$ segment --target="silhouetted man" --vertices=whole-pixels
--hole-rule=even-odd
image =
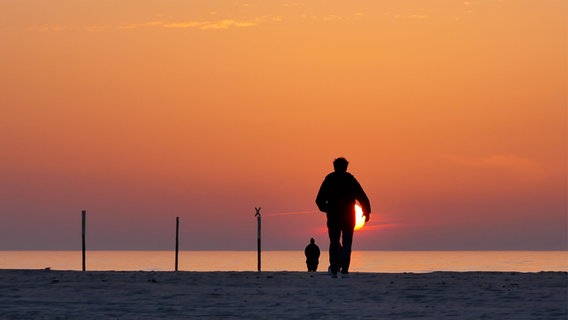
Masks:
[[[310,238],[310,242],[305,249],[306,262],[308,270],[309,271],[313,271],[314,273],[317,269],[319,262],[320,251],[319,247],[315,244],[315,242],[314,238]]]
[[[327,227],[330,240],[329,255],[331,273],[333,278],[337,278],[338,264],[340,265],[340,270],[343,275],[347,275],[349,271],[350,260],[354,229],[356,220],[355,205],[357,200],[360,204],[366,221],[370,220],[369,219],[371,211],[369,200],[361,186],[354,176],[347,172],[348,162],[345,158],[338,158],[333,161],[334,171],[326,176],[320,188],[316,198],[316,203],[320,211],[325,212],[327,217]],[[339,252],[340,242],[340,238],[342,246],[341,252]]]

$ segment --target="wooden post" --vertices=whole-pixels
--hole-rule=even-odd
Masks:
[[[179,246],[179,217],[176,217],[176,229],[175,248],[175,270],[177,273],[178,269],[178,264]]]
[[[86,271],[86,210],[82,210],[82,271]]]
[[[261,270],[261,215],[260,213],[261,207],[256,208],[255,206],[256,213],[255,215],[257,218],[258,229],[257,236],[257,260],[258,262],[257,267],[259,273]]]

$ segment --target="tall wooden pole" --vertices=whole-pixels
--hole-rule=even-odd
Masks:
[[[256,208],[255,206],[256,213],[255,215],[257,218],[258,229],[257,236],[257,262],[258,260],[257,267],[259,273],[261,270],[261,215],[260,213],[261,207]]]
[[[175,270],[177,273],[178,269],[178,264],[179,246],[179,217],[176,217],[176,230],[175,249]]]
[[[86,271],[86,210],[82,210],[82,271]]]

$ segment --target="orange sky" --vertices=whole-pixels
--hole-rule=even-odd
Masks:
[[[88,210],[88,244],[92,249],[171,249],[176,215],[181,219],[181,249],[256,249],[254,206],[263,206],[264,249],[303,249],[311,236],[324,248],[328,246],[324,215],[317,212],[314,197],[335,156],[345,156],[350,162],[350,169],[366,190],[373,207],[371,222],[356,234],[354,249],[432,250],[443,249],[568,249],[567,105],[568,3],[562,0],[516,1],[388,0],[374,1],[118,1],[33,0],[0,2],[0,178],[0,249],[80,249],[80,211]]]

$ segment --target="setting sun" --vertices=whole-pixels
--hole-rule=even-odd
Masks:
[[[362,208],[357,204],[355,205],[356,219],[356,224],[354,229],[357,230],[361,229],[364,226],[365,222],[365,218],[363,214]]]

